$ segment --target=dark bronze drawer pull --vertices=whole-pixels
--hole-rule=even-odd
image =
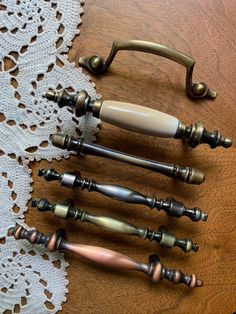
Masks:
[[[121,186],[110,184],[106,184],[99,182],[95,182],[94,180],[82,177],[78,171],[75,173],[58,173],[55,169],[51,168],[52,169],[39,169],[38,176],[43,176],[46,181],[50,182],[56,180],[60,182],[61,186],[74,189],[74,188],[78,188],[82,190],[86,190],[90,192],[97,192],[113,199],[128,203],[139,204],[145,205],[151,209],[155,208],[159,211],[161,210],[165,211],[167,215],[179,218],[185,216],[196,222],[201,220],[206,221],[208,217],[207,213],[203,213],[200,208],[190,208],[186,207],[183,203],[171,197],[164,199],[158,198],[154,196],[142,194],[134,190]]]
[[[96,74],[100,74],[106,71],[113,61],[116,55],[119,50],[125,50],[140,51],[162,56],[163,57],[170,59],[182,65],[186,68],[186,92],[189,97],[197,99],[207,97],[213,99],[216,97],[217,93],[214,91],[209,89],[207,85],[203,82],[193,83],[192,78],[195,61],[190,57],[171,48],[155,43],[145,41],[137,40],[130,40],[126,41],[120,40],[115,40],[113,44],[109,55],[106,61],[102,56],[96,55],[85,57],[81,57],[79,60],[79,65],[90,71],[91,73]]]
[[[88,154],[89,155],[107,158],[129,164],[138,166],[161,174],[170,177],[180,180],[189,184],[200,184],[204,182],[205,178],[204,173],[197,169],[188,167],[184,167],[174,164],[166,163],[143,158],[128,154],[102,146],[86,143],[83,138],[75,138],[75,137],[59,133],[55,133],[57,134],[53,134],[51,140],[53,145],[59,148],[64,149],[75,152],[81,156]]]

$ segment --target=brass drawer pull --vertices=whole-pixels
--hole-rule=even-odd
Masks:
[[[84,115],[88,112],[92,112],[93,116],[113,125],[129,130],[143,134],[160,137],[182,139],[186,140],[189,145],[194,148],[200,144],[205,143],[209,145],[213,149],[219,146],[226,148],[231,147],[232,142],[229,138],[225,138],[219,131],[210,132],[204,127],[202,122],[196,122],[188,126],[182,121],[175,117],[160,111],[144,106],[111,100],[102,100],[102,99],[93,101],[87,93],[87,92],[83,90],[74,94],[70,94],[65,90],[50,90],[46,93],[45,97],[49,100],[57,102],[59,107],[61,108],[65,106],[75,108],[75,113],[77,117]]]
[[[114,219],[110,217],[102,216],[95,215],[88,212],[80,209],[73,206],[73,202],[69,202],[60,204],[53,204],[42,198],[38,199],[33,198],[31,206],[37,208],[41,212],[52,211],[55,216],[60,218],[77,220],[81,222],[81,223],[86,222],[93,224],[98,227],[114,232],[122,234],[131,235],[139,237],[145,240],[154,241],[160,245],[169,248],[178,247],[184,251],[184,252],[188,252],[192,251],[197,252],[199,247],[198,248],[198,244],[194,243],[189,239],[179,239],[174,235],[169,232],[165,227],[161,226],[158,231],[153,230],[146,228],[139,227],[128,223],[124,221]]]
[[[190,57],[171,48],[155,43],[145,41],[137,40],[130,40],[126,41],[120,40],[114,40],[110,53],[106,61],[102,56],[96,55],[85,57],[81,57],[79,60],[79,65],[83,67],[89,71],[94,74],[100,74],[106,71],[111,64],[116,55],[119,50],[125,50],[140,51],[162,56],[172,60],[182,65],[186,68],[186,92],[189,97],[197,99],[207,97],[212,99],[216,98],[217,93],[214,91],[209,89],[207,85],[203,82],[193,83],[192,78],[195,61]]]

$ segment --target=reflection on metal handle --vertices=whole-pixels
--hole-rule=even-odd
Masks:
[[[68,201],[61,204],[53,204],[47,201],[47,199],[36,199],[34,198],[31,203],[32,207],[36,207],[40,212],[52,211],[55,216],[61,218],[67,219],[71,218],[75,220],[79,220],[81,222],[88,222],[107,230],[128,235],[132,235],[137,236],[143,239],[147,239],[151,241],[154,241],[162,246],[170,248],[176,246],[186,252],[193,250],[194,252],[198,252],[198,244],[194,243],[189,239],[179,239],[169,232],[165,227],[161,226],[158,231],[151,230],[147,228],[139,227],[128,223],[124,221],[114,219],[110,217],[102,216],[95,215],[83,210],[75,208],[72,203],[73,202]]]
[[[24,239],[33,244],[42,244],[48,251],[53,252],[62,250],[72,252],[93,262],[106,266],[122,270],[139,271],[151,277],[152,282],[156,283],[164,279],[166,279],[175,284],[184,284],[192,289],[196,287],[200,287],[203,285],[203,281],[197,278],[195,274],[189,275],[184,274],[182,271],[166,268],[160,261],[158,255],[154,254],[150,255],[148,264],[136,261],[127,256],[105,248],[88,245],[69,243],[63,239],[64,230],[60,229],[50,235],[46,235],[36,230],[29,231],[20,225],[9,229],[8,234],[9,236],[13,236],[17,240]]]
[[[52,136],[51,140],[53,145],[59,148],[77,152],[78,155],[82,155],[87,154],[94,156],[98,156],[115,160],[147,169],[161,174],[167,176],[175,178],[189,184],[200,184],[204,182],[205,178],[204,173],[197,169],[188,167],[184,167],[174,164],[160,162],[142,158],[131,155],[114,150],[101,146],[93,144],[89,144],[84,142],[83,138],[76,138],[72,136],[57,133]]]
[[[162,56],[163,57],[170,59],[182,65],[186,68],[186,92],[189,97],[197,99],[207,97],[214,99],[217,94],[215,91],[209,89],[207,85],[203,82],[193,83],[192,81],[192,77],[195,61],[190,57],[171,48],[166,47],[159,44],[145,41],[137,40],[130,40],[126,41],[120,40],[115,40],[113,44],[109,55],[106,61],[103,57],[98,55],[94,55],[89,57],[81,57],[79,60],[79,65],[85,68],[94,74],[100,74],[106,71],[112,62],[116,55],[119,50],[125,50],[140,51]]]
[[[55,169],[51,168],[52,169],[39,169],[38,176],[43,176],[46,181],[50,182],[56,180],[58,180],[63,187],[72,188],[78,187],[82,190],[86,190],[90,192],[97,192],[104,195],[117,200],[128,203],[147,205],[150,208],[156,208],[158,211],[163,210],[170,216],[179,218],[183,216],[188,216],[191,220],[196,222],[201,220],[206,221],[208,217],[207,213],[203,213],[198,207],[192,208],[188,208],[181,202],[170,197],[166,199],[158,198],[154,196],[146,195],[140,193],[134,190],[121,186],[110,184],[98,183],[93,180],[82,177],[78,171],[73,173],[67,173],[59,174]]]

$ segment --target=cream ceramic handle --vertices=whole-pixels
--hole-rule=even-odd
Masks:
[[[185,139],[191,147],[195,147],[202,143],[207,143],[212,148],[219,146],[226,148],[230,147],[232,143],[231,139],[226,138],[218,131],[209,132],[204,128],[203,123],[198,121],[187,127],[184,122],[174,117],[158,111],[143,106],[115,101],[92,100],[86,91],[83,90],[74,94],[70,94],[65,90],[49,90],[45,95],[47,99],[57,102],[60,108],[67,106],[75,108],[75,113],[77,117],[84,115],[88,112],[92,112],[93,116],[115,125],[140,133],[162,137],[173,137],[177,139]]]
[[[162,112],[146,107],[134,104],[116,101],[108,100],[104,100],[101,107],[100,112],[100,116],[101,120],[122,128],[133,131],[153,136],[164,137],[174,137],[178,129],[179,121],[177,118]]]

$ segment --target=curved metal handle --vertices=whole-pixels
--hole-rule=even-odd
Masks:
[[[89,144],[84,142],[83,138],[76,138],[72,136],[66,135],[60,133],[52,134],[52,138],[51,140],[53,145],[59,148],[77,152],[78,155],[82,155],[87,154],[100,157],[112,159],[121,162],[133,165],[159,173],[163,175],[175,178],[189,184],[200,184],[204,182],[205,178],[204,173],[197,169],[188,167],[184,167],[174,164],[166,163],[143,158],[134,156],[101,146],[93,144]]]
[[[96,74],[100,74],[106,71],[112,62],[116,55],[119,50],[125,50],[140,51],[149,53],[161,56],[172,60],[182,65],[186,68],[186,92],[189,97],[197,99],[201,98],[208,97],[212,99],[216,98],[217,93],[214,91],[209,89],[207,85],[203,82],[193,83],[192,78],[195,61],[190,57],[182,53],[175,50],[156,43],[138,40],[130,40],[126,41],[120,40],[115,40],[113,44],[109,55],[106,61],[102,56],[96,55],[85,57],[81,57],[79,60],[79,65],[90,71],[91,73]]]
[[[94,262],[111,267],[126,270],[140,271],[151,277],[152,282],[158,282],[164,278],[175,284],[179,284],[183,283],[191,288],[200,287],[203,285],[203,281],[197,278],[195,274],[189,275],[185,275],[182,271],[166,268],[160,261],[158,255],[154,254],[150,255],[148,264],[145,264],[132,259],[127,256],[105,248],[88,245],[76,244],[67,242],[62,238],[65,234],[64,230],[60,229],[50,235],[46,235],[36,230],[29,231],[20,225],[9,229],[8,234],[10,236],[14,236],[15,240],[25,239],[32,244],[42,244],[48,251],[53,252],[61,250],[69,251]]]
[[[88,222],[93,224],[104,229],[114,232],[137,236],[143,239],[147,239],[151,241],[154,241],[164,247],[172,248],[176,246],[186,252],[193,250],[194,252],[198,252],[198,244],[194,243],[189,239],[178,239],[166,229],[166,227],[161,226],[158,231],[151,230],[147,228],[139,227],[123,221],[104,216],[95,215],[83,210],[75,208],[68,201],[61,204],[53,204],[42,198],[38,199],[33,198],[32,201],[31,206],[37,208],[41,212],[45,212],[49,211],[53,212],[54,216],[65,219],[71,219],[78,220],[82,223],[84,222]]]
[[[55,169],[51,168],[52,169],[39,169],[38,176],[42,177],[42,175],[47,182],[58,180],[63,187],[72,188],[78,187],[82,190],[86,190],[90,192],[97,192],[104,195],[117,200],[128,203],[147,205],[150,208],[156,208],[158,211],[163,210],[165,211],[167,215],[179,218],[183,216],[188,216],[191,220],[196,222],[201,220],[205,222],[208,218],[208,214],[202,212],[200,208],[188,208],[181,202],[170,197],[163,199],[148,195],[141,194],[140,192],[121,186],[108,184],[98,183],[93,180],[82,177],[78,171],[73,173],[67,173],[59,174]]]

